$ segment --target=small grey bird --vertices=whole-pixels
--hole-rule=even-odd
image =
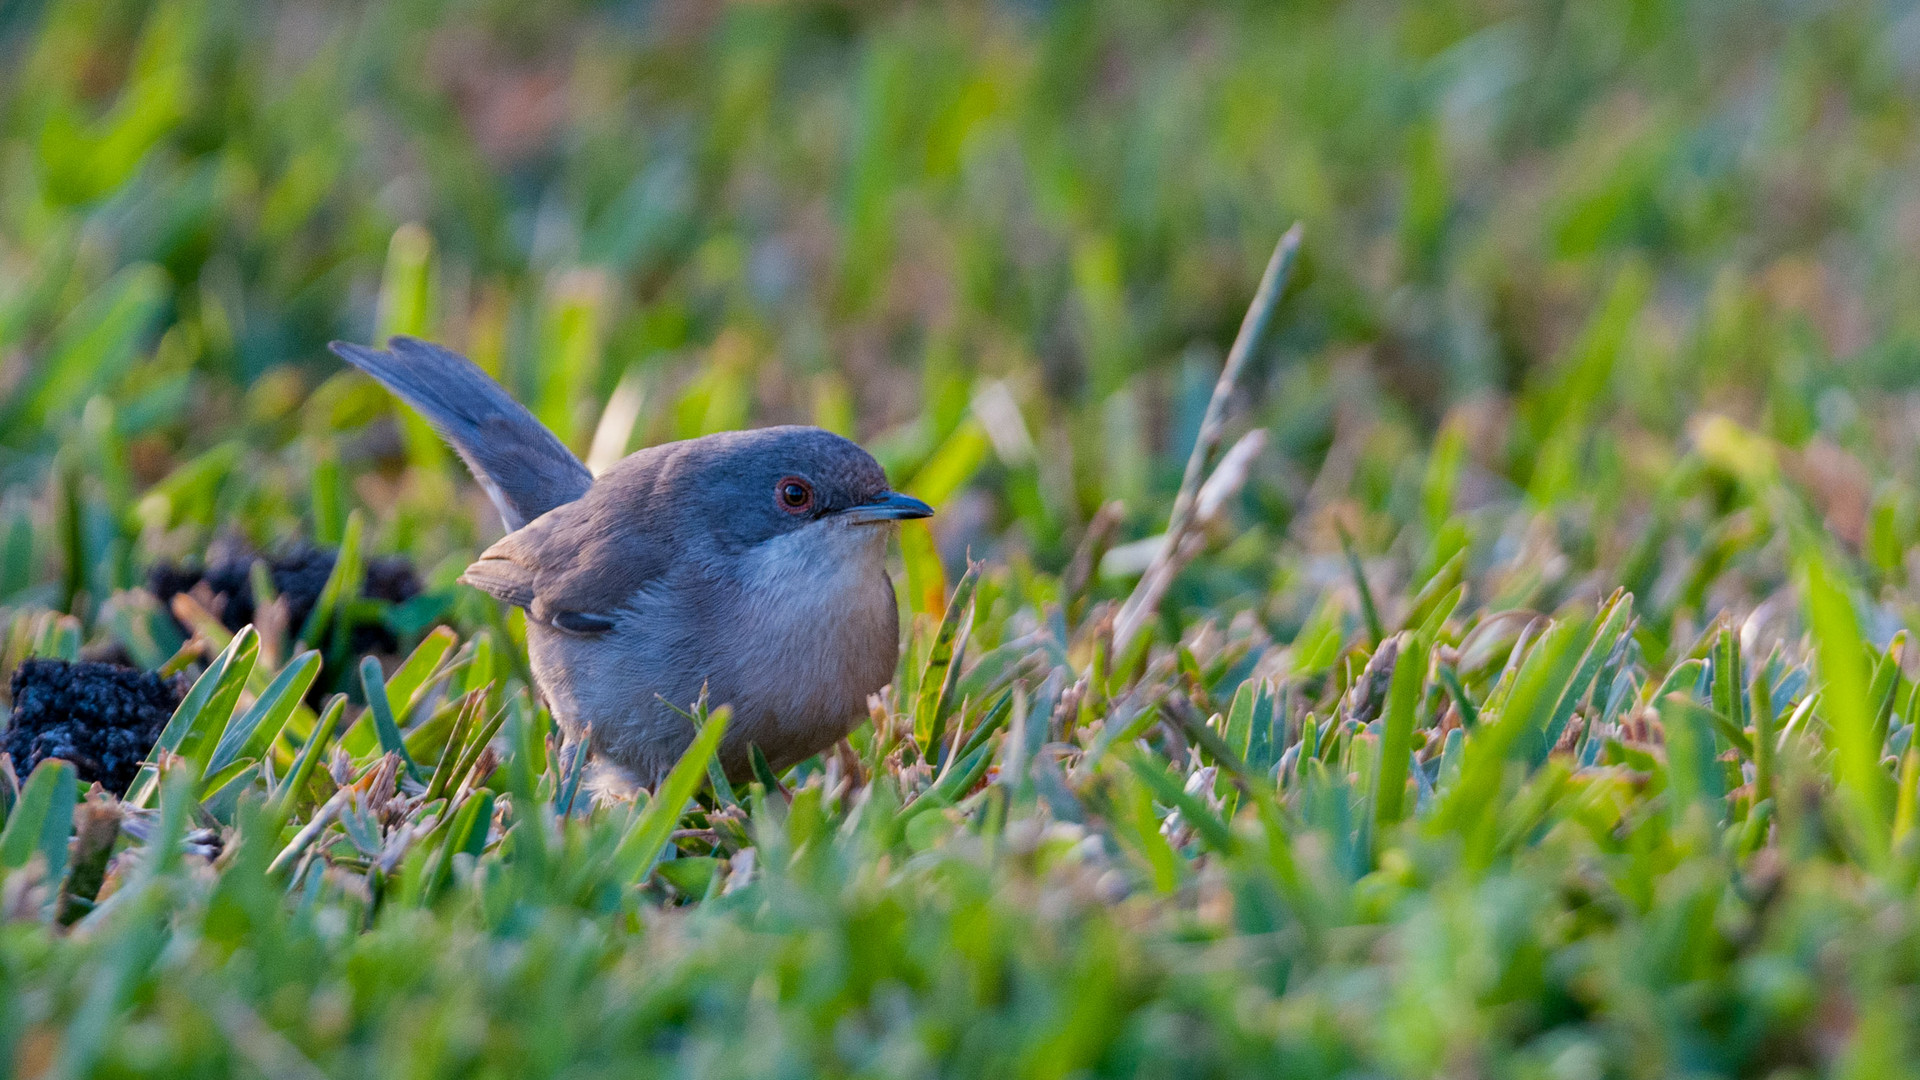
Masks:
[[[508,533],[468,568],[459,580],[526,611],[530,665],[542,695],[569,740],[588,735],[597,760],[642,786],[655,786],[692,740],[693,728],[675,709],[688,709],[706,692],[710,705],[734,710],[719,756],[730,778],[750,775],[749,745],[757,745],[776,769],[799,762],[840,740],[865,713],[867,699],[893,677],[899,648],[896,598],[884,564],[891,523],[934,513],[926,503],[891,490],[882,467],[859,445],[816,427],[788,426],[716,434],[647,448],[624,458],[596,479],[562,442],[471,361],[427,341],[395,336],[386,351],[340,342],[331,349],[409,404],[458,452],[499,510]]]

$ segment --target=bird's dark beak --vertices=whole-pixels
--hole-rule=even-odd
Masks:
[[[886,522],[931,517],[935,509],[922,501],[898,492],[888,491],[864,504],[852,507],[842,512],[846,519],[855,524],[882,523]]]

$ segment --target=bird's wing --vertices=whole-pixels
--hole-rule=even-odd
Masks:
[[[534,576],[530,569],[511,559],[488,554],[471,564],[457,580],[511,605],[526,608],[531,606],[535,599]]]
[[[492,499],[509,531],[515,530],[557,507],[582,498],[594,480],[591,474],[566,446],[488,375],[465,358],[429,342],[398,335],[389,341],[389,352],[337,341],[330,347],[337,354],[376,379],[421,415],[460,455]]]
[[[650,584],[658,581],[673,567],[679,542],[659,527],[662,515],[651,505],[646,484],[632,482],[639,469],[615,467],[582,498],[556,508],[497,541],[467,568],[460,580],[510,604],[525,608],[532,620],[574,633],[592,634],[612,628],[614,615]]]

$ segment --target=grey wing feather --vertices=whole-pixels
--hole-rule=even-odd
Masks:
[[[594,481],[592,475],[572,452],[486,373],[465,358],[432,343],[396,335],[385,351],[339,341],[330,346],[337,355],[369,374],[420,414],[459,454],[494,502],[509,533],[559,506],[578,500]]]
[[[528,568],[507,559],[484,557],[468,567],[458,580],[511,605],[527,608],[533,604],[535,596],[535,575]]]
[[[661,490],[656,483],[661,465],[671,461],[672,449],[658,448],[633,455],[607,473],[584,497],[559,507],[500,539],[468,567],[460,580],[511,604],[525,608],[531,620],[575,634],[595,634],[613,628],[616,613],[642,589],[656,586],[676,563],[675,553],[695,555],[688,562],[696,563],[701,537],[670,536],[661,527],[660,505],[671,506],[678,489]]]

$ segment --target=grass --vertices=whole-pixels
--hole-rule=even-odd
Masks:
[[[1901,1076],[1920,1058],[1920,758],[1912,550],[1920,535],[1914,240],[1920,120],[1913,12],[1896,3],[1218,4],[659,5],[48,3],[0,6],[0,663],[105,654],[195,680],[140,780],[116,800],[57,763],[0,782],[0,1063],[17,1075]],[[528,686],[519,619],[452,581],[497,526],[455,458],[323,344],[400,332],[427,334],[472,354],[585,456],[746,424],[805,420],[858,436],[938,518],[903,529],[898,571],[906,644],[896,681],[842,750],[735,787],[705,760],[727,711],[691,709],[703,737],[654,799],[593,805]],[[210,594],[159,602],[142,588],[153,563],[302,540],[341,552],[300,626],[259,563],[254,626],[227,628]],[[362,593],[370,565],[407,557],[425,588],[400,603]],[[1297,220],[1303,237],[1283,290],[1260,287],[1272,244]]]

